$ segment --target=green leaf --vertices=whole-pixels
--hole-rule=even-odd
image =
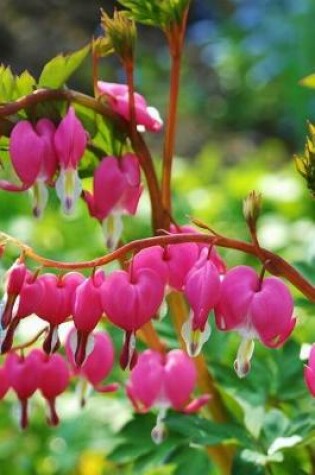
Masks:
[[[250,436],[243,427],[235,423],[218,423],[204,419],[200,417],[177,414],[173,416],[169,416],[166,420],[167,427],[172,430],[185,436],[191,442],[202,445],[217,445],[221,443],[225,443],[236,442],[242,445],[249,446],[253,442]]]
[[[283,463],[283,456],[281,453],[269,454],[267,455],[256,450],[245,449],[237,454],[233,462],[232,471],[232,475],[259,475],[269,473],[265,471],[265,467],[271,463]]]
[[[31,93],[36,87],[36,81],[34,77],[26,70],[19,76],[16,76],[15,85],[15,90],[14,92],[15,98],[18,98]]]
[[[130,15],[134,20],[144,24],[161,27],[163,30],[167,29],[170,24],[175,23],[180,23],[184,13],[190,2],[190,0],[119,0],[119,2],[126,8],[130,10]]]
[[[176,464],[176,469],[173,475],[186,475],[189,473],[200,474],[209,474],[211,469],[213,466],[206,452],[198,448],[184,447],[180,447],[170,456],[169,460],[172,464]]]
[[[132,463],[136,474],[140,475],[160,465],[171,462],[170,456],[179,445],[183,443],[182,437],[169,433],[163,443],[158,446],[152,442],[151,436],[151,432],[156,423],[156,417],[152,414],[137,415],[120,430],[119,434],[120,440],[115,448],[109,455],[109,460],[122,464],[127,464]]]
[[[15,86],[15,76],[13,75],[10,67],[6,67],[2,64],[0,67],[0,102],[8,102],[12,99],[13,93]]]
[[[276,438],[283,436],[289,428],[289,420],[284,413],[277,409],[271,409],[266,415],[264,421],[263,428],[263,432],[266,438],[269,446]]]
[[[79,50],[75,52],[65,56],[61,54],[57,56],[48,62],[44,67],[39,78],[38,85],[40,87],[44,87],[53,88],[57,89],[64,85],[69,78],[79,67],[88,54],[90,50],[90,43],[88,45]]]

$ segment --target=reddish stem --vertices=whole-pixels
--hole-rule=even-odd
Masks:
[[[171,71],[170,82],[169,103],[169,107],[166,125],[163,159],[162,192],[162,204],[165,210],[164,222],[164,226],[167,230],[170,224],[171,204],[171,185],[172,165],[175,145],[177,109],[178,101],[180,79],[182,52],[188,13],[187,7],[180,24],[174,23],[170,27],[165,33],[168,40],[169,47],[171,58]]]
[[[211,236],[203,234],[194,234],[184,233],[179,235],[175,235],[157,236],[133,241],[119,248],[111,253],[89,261],[83,261],[75,263],[69,262],[62,262],[44,258],[36,253],[29,247],[25,246],[25,255],[44,266],[58,269],[71,270],[97,267],[101,266],[125,256],[129,253],[136,252],[148,247],[156,245],[165,246],[169,244],[176,244],[188,242],[214,244],[220,247],[233,249],[255,256],[265,264],[267,270],[272,274],[284,277],[311,301],[315,301],[315,287],[302,276],[298,271],[282,258],[264,248],[257,249],[254,244],[234,239],[232,239],[219,235]]]

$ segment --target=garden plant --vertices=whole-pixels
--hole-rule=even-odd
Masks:
[[[58,245],[52,242],[46,255],[27,239],[21,240],[6,229],[0,231],[0,254],[4,271],[2,299],[0,303],[1,338],[0,398],[5,401],[14,393],[20,408],[19,421],[25,439],[40,408],[29,414],[29,402],[37,397],[45,400],[48,426],[64,425],[58,413],[59,401],[78,384],[78,399],[84,413],[92,391],[103,406],[118,399],[134,413],[111,437],[111,443],[104,449],[109,465],[94,473],[175,474],[293,475],[314,474],[315,458],[314,444],[315,412],[311,397],[315,395],[315,348],[310,323],[315,287],[304,268],[298,269],[288,260],[260,244],[260,219],[264,206],[264,196],[248,182],[246,195],[237,202],[237,218],[248,239],[221,231],[221,222],[190,215],[189,210],[178,213],[174,201],[173,171],[176,164],[176,132],[182,58],[190,0],[121,0],[112,16],[101,10],[102,35],[78,51],[51,59],[36,80],[28,71],[16,76],[6,65],[0,68],[0,117],[1,199],[9,209],[17,195],[25,197],[23,213],[31,217],[43,241],[40,224],[58,198],[60,205],[58,220],[73,226],[79,209],[89,217],[74,228],[84,246],[58,258]],[[170,57],[170,83],[166,114],[164,118],[136,86],[138,24],[161,29]],[[304,153],[295,157],[296,177],[315,195],[315,128],[311,123]],[[91,61],[91,95],[67,87],[70,78],[87,58]],[[120,83],[109,82],[100,75],[100,64],[117,57],[126,79]],[[132,229],[137,227],[137,213],[143,199],[150,205],[146,226],[135,238]],[[93,232],[102,237],[104,252],[97,256],[94,236],[84,226],[90,220]],[[156,159],[151,151],[152,136],[163,137],[163,149]],[[305,82],[313,88],[315,79],[311,75]],[[29,320],[28,332],[20,332]],[[295,338],[295,332],[308,336]],[[243,255],[238,262],[232,255]]]

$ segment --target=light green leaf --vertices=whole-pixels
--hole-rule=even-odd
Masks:
[[[17,98],[26,95],[30,94],[36,87],[36,81],[34,77],[26,70],[19,76],[17,76],[16,75],[14,96]]]
[[[76,71],[88,54],[90,50],[90,43],[88,45],[77,51],[66,56],[62,55],[57,56],[51,60],[45,65],[39,78],[38,85],[40,87],[44,87],[53,88],[57,89],[64,85],[71,75]]]
[[[13,75],[10,67],[6,67],[2,64],[0,67],[0,102],[8,102],[12,99],[13,93],[15,86],[15,79],[14,75]]]

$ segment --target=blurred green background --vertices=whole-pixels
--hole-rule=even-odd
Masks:
[[[179,222],[185,224],[188,215],[198,217],[220,232],[241,239],[249,239],[242,215],[242,199],[253,189],[263,192],[263,214],[260,221],[259,236],[262,244],[290,261],[315,283],[315,245],[314,204],[294,166],[292,155],[303,148],[307,121],[315,116],[315,93],[299,86],[300,79],[315,71],[314,30],[315,2],[311,0],[234,0],[216,1],[196,0],[192,5],[188,28],[180,96],[176,162],[174,168],[174,213]],[[151,417],[137,418],[123,430],[123,426],[131,417],[131,409],[121,389],[116,397],[92,395],[85,409],[80,410],[73,384],[73,392],[61,397],[59,403],[62,422],[58,429],[45,427],[42,400],[34,398],[30,429],[22,434],[18,428],[14,396],[9,396],[0,406],[0,474],[29,475],[97,475],[106,474],[187,475],[187,460],[199,469],[191,475],[219,473],[197,443],[188,449],[174,428],[167,442],[157,449],[152,446],[149,437]],[[258,344],[251,375],[244,381],[236,380],[232,368],[239,337],[235,335],[222,335],[215,330],[205,348],[208,363],[217,378],[219,390],[231,413],[231,419],[242,427],[258,444],[249,456],[240,446],[233,473],[239,475],[267,473],[278,474],[312,474],[315,455],[313,440],[315,423],[314,406],[303,384],[303,363],[299,358],[301,345],[315,341],[314,307],[292,289],[295,295],[298,324],[291,342],[281,350],[267,351]],[[52,56],[80,48],[100,32],[98,24],[99,7],[112,12],[114,2],[55,0],[2,0],[0,7],[0,61],[12,65],[14,72],[19,73],[27,67],[35,76]],[[0,228],[30,244],[40,253],[61,260],[84,260],[104,253],[101,231],[97,223],[89,219],[87,211],[82,202],[73,218],[63,218],[59,212],[59,206],[53,192],[43,220],[34,223],[26,196],[0,192]],[[166,117],[169,62],[165,40],[158,31],[140,26],[136,78],[137,89]],[[136,218],[125,218],[125,241],[150,234],[149,201],[145,193]],[[301,436],[292,449],[285,449],[267,472],[263,463],[251,465],[251,459],[267,453],[275,439],[294,435]],[[91,94],[91,65],[88,59],[68,84]],[[123,81],[124,77],[118,61],[112,58],[103,62],[101,68],[102,80]],[[222,254],[230,267],[242,263],[257,265],[256,261],[233,251],[223,250]],[[176,346],[174,331],[167,320],[157,326],[171,348]],[[148,138],[159,170],[163,134]],[[11,248],[0,264],[2,275],[15,255]],[[110,328],[118,349],[121,337],[120,332]],[[111,380],[125,380],[117,368]],[[241,458],[247,462],[247,468],[238,469]],[[19,331],[23,340],[28,329]]]

